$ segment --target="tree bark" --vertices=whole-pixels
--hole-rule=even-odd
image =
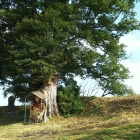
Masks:
[[[47,98],[45,99],[46,105],[46,114],[47,118],[45,119],[48,119],[48,116],[50,118],[54,116],[59,116],[59,112],[57,102],[57,87],[58,79],[56,78],[51,79],[49,82],[44,83],[42,87],[41,88],[41,89],[46,96]]]

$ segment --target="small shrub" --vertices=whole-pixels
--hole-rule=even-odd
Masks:
[[[65,116],[66,117],[72,116],[71,115],[79,112],[83,110],[84,106],[83,107],[83,103],[80,97],[80,88],[77,84],[77,82],[72,79],[69,79],[65,81],[64,85],[62,85],[58,86],[58,106],[61,114]]]

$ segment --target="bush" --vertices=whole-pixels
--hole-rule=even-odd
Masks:
[[[64,82],[63,86],[62,84],[58,86],[58,105],[60,113],[66,117],[71,116],[73,114],[78,113],[83,110],[84,106],[82,100],[81,102],[80,93],[80,88],[77,84],[77,82],[72,79],[68,79],[65,81]]]

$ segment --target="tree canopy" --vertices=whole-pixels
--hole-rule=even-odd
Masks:
[[[104,0],[100,1],[96,0],[50,0],[20,0],[22,1],[14,0],[1,0],[0,3],[0,28],[0,44],[1,53],[0,57],[1,73],[0,77],[1,81],[1,85],[6,85],[5,95],[8,93],[14,93],[16,96],[21,98],[25,96],[30,90],[39,89],[43,83],[51,81],[53,78],[62,79],[66,76],[71,77],[79,76],[83,78],[92,78],[96,80],[105,92],[105,94],[122,95],[133,91],[123,83],[125,79],[130,79],[129,70],[122,65],[120,61],[127,58],[124,44],[119,44],[119,39],[126,34],[139,28],[139,24],[135,17],[135,12],[133,11],[135,4],[135,0]]]

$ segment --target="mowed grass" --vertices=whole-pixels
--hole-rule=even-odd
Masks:
[[[31,124],[26,123],[22,122],[24,121],[23,111],[24,113],[23,107],[20,107],[18,116],[10,117],[8,117],[4,116],[4,112],[1,106],[1,109],[0,107],[1,112],[0,121],[0,140],[140,140],[140,114],[139,110],[140,109],[135,106],[139,106],[140,102],[138,102],[140,98],[140,97],[126,97],[120,98],[109,98],[102,99],[104,98],[98,98],[91,100],[90,100],[82,114],[77,115],[79,116],[74,116],[67,118],[60,117],[58,118],[51,118],[47,123]],[[124,109],[116,108],[115,109],[115,105],[117,108],[117,101],[119,102],[121,106],[125,106]],[[101,99],[105,101],[104,105],[99,103]],[[110,107],[107,105],[111,104],[114,109],[111,114],[111,105]],[[109,108],[105,110],[105,112],[101,109],[106,107],[105,106]],[[122,104],[122,100],[124,100],[125,98],[125,105]],[[131,105],[132,106],[136,109],[132,108],[130,112],[130,103]],[[135,98],[135,105],[132,99],[132,98]],[[126,107],[127,108],[129,108],[128,112]],[[89,110],[86,108],[89,107]],[[96,105],[98,106],[96,109]],[[87,111],[89,112],[85,112],[85,110]],[[113,103],[114,100],[114,105]],[[93,103],[92,105],[91,102]],[[95,108],[94,112],[93,111]]]

